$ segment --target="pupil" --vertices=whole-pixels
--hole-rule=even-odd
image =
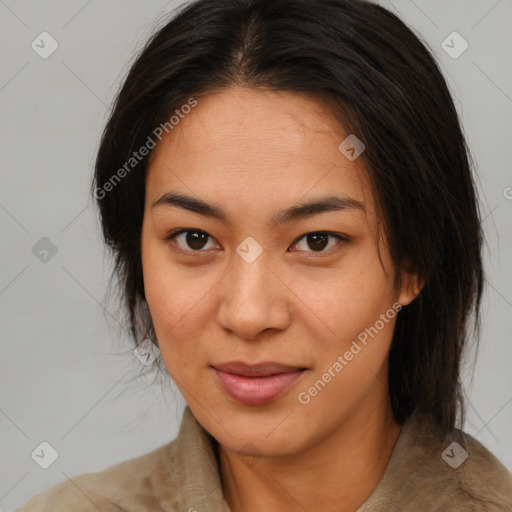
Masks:
[[[189,246],[194,249],[200,249],[204,247],[206,240],[206,234],[198,231],[189,231],[186,237],[186,241]]]
[[[316,249],[321,250],[325,248],[328,242],[328,238],[326,234],[311,234],[313,235],[308,235],[307,238],[308,244],[311,249],[318,250]]]

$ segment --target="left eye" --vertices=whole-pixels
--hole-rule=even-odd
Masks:
[[[303,243],[303,248],[299,248],[299,250],[305,250],[307,252],[329,252],[329,250],[323,250],[327,248],[330,249],[336,245],[336,244],[329,245],[329,238],[335,238],[339,241],[346,241],[346,239],[340,235],[335,234],[327,232],[313,232],[302,236],[298,241],[293,244],[295,246],[300,245],[300,241],[304,240],[306,246],[312,249],[312,251],[305,249]]]

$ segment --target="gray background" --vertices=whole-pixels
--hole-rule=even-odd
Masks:
[[[133,56],[153,30],[155,20],[173,9],[179,2],[129,0],[76,0],[70,1],[0,0],[0,44],[3,49],[0,70],[0,168],[1,176],[0,203],[1,254],[0,279],[1,335],[0,384],[0,510],[12,510],[31,496],[78,473],[94,471],[147,452],[175,437],[184,403],[172,386],[160,387],[151,374],[140,376],[143,367],[133,355],[126,336],[110,315],[116,316],[115,306],[104,302],[111,265],[101,245],[96,212],[88,196],[95,151],[113,98]],[[478,169],[487,244],[485,254],[489,284],[484,301],[484,324],[481,349],[474,377],[466,370],[469,418],[464,430],[477,437],[512,470],[512,343],[512,285],[510,259],[512,242],[512,172],[511,116],[512,108],[512,75],[510,67],[512,0],[396,0],[391,3],[384,0],[380,3],[395,11],[425,39],[437,55],[455,97]],[[42,59],[30,46],[43,30],[49,32],[60,46],[48,59]],[[43,440],[51,444],[60,455],[48,469],[42,469],[30,455]],[[469,43],[469,48],[455,60],[440,45],[455,30]],[[45,236],[58,248],[42,262],[33,252],[34,245]]]

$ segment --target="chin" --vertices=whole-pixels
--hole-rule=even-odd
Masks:
[[[279,435],[269,437],[267,433],[256,431],[252,431],[243,436],[238,436],[237,438],[233,438],[225,434],[220,434],[219,438],[215,439],[228,450],[240,455],[254,458],[265,457],[275,457],[291,455],[303,451],[307,444],[307,440],[296,439],[287,432],[284,431]]]
[[[229,451],[250,457],[273,456],[284,456],[300,452],[319,440],[315,437],[321,436],[322,427],[301,412],[300,408],[286,405],[278,401],[262,406],[247,406],[228,402],[211,409],[211,414],[202,409],[196,410],[191,406],[193,413],[206,430],[222,445]],[[221,424],[217,421],[222,417]]]

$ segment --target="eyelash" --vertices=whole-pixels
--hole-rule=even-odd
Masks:
[[[341,242],[349,242],[350,240],[348,237],[328,231],[314,231],[303,234],[293,242],[292,246],[297,244],[301,240],[309,235],[320,234],[330,236],[336,238]],[[206,234],[209,238],[214,240],[213,237],[203,230],[190,228],[186,229],[182,228],[181,229],[175,230],[165,237],[164,240],[169,243],[175,239],[179,235],[183,233],[192,232],[202,233]],[[174,251],[193,256],[200,256],[201,253],[207,252],[207,250],[188,250],[177,247],[172,247]],[[331,255],[336,249],[337,245],[329,250],[315,251],[301,251],[303,252],[310,253],[314,255]],[[302,252],[300,251],[291,251],[294,252]]]

